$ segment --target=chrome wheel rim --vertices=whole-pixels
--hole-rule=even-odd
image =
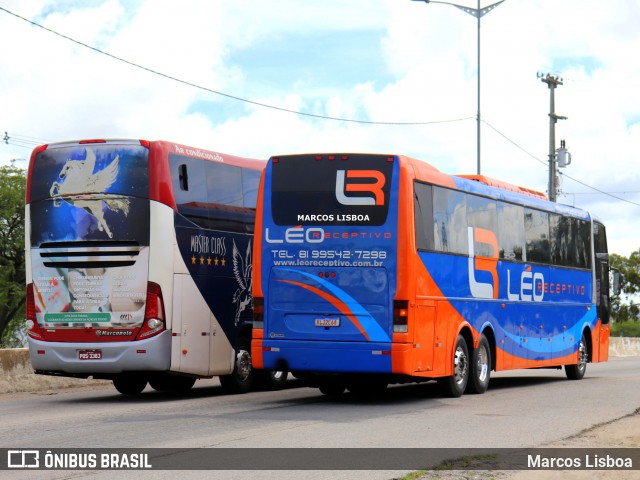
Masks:
[[[455,352],[454,357],[454,376],[456,384],[461,384],[464,382],[467,375],[468,367],[468,359],[466,354],[462,348],[458,347]]]
[[[237,376],[239,380],[244,381],[249,377],[252,368],[251,363],[251,357],[249,352],[245,350],[240,350],[237,355],[236,362],[237,372]]]
[[[488,357],[488,352],[485,346],[483,344],[478,351],[476,368],[478,380],[482,382],[486,381],[489,372]]]

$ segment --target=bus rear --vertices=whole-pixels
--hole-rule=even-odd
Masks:
[[[161,284],[148,282],[151,203],[149,199],[149,147],[145,142],[96,140],[45,145],[33,151],[28,172],[26,200],[27,310],[28,341],[32,366],[39,373],[85,377],[89,375],[106,378],[123,370],[169,370],[171,333],[165,329],[165,315]]]
[[[399,160],[396,156],[360,154],[330,155],[285,155],[271,158],[265,171],[259,198],[254,257],[254,323],[252,353],[255,367],[271,369],[286,369],[321,383],[325,374],[351,374],[363,379],[362,374],[392,374],[391,346],[394,333],[406,327],[398,314],[403,305],[401,301],[395,301],[397,260]]]

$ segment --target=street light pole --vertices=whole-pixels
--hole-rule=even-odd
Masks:
[[[481,175],[481,97],[480,93],[481,89],[481,81],[480,42],[481,38],[480,34],[481,22],[481,18],[506,0],[501,0],[484,8],[480,8],[480,0],[477,3],[477,8],[468,7],[445,1],[427,0],[412,0],[415,1],[423,1],[426,3],[432,3],[450,5],[455,7],[477,18],[477,113],[476,117],[477,123],[477,174]]]

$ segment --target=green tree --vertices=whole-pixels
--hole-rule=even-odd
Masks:
[[[0,166],[0,337],[2,345],[10,347],[19,346],[23,337],[20,333],[23,327],[26,301],[25,288],[24,213],[25,186],[26,182],[25,171],[16,167],[13,163],[9,166]]]
[[[613,299],[612,305],[613,315],[616,322],[633,321],[638,321],[640,314],[640,305],[634,301],[634,296],[640,293],[640,250],[634,252],[628,257],[615,254],[610,254],[610,265],[622,274],[622,278],[620,286],[622,295]]]

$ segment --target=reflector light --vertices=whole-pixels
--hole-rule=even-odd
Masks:
[[[148,282],[147,287],[147,292],[144,323],[137,337],[139,339],[147,338],[155,335],[161,332],[165,329],[164,319],[165,319],[164,305],[161,288],[158,284],[152,282]]]
[[[322,156],[318,155],[316,157],[315,155],[315,160],[318,161],[322,160],[323,158]]]
[[[408,300],[395,300],[393,307],[393,331],[396,333],[406,333],[408,330]]]
[[[388,157],[387,160],[387,162],[392,163],[394,162],[394,158],[392,157]]]
[[[343,155],[342,157],[341,155],[341,160],[345,161],[348,160],[348,156],[347,155]]]
[[[329,162],[330,161],[336,160],[336,156],[334,155],[329,155],[328,158]]]
[[[90,139],[88,140],[82,140],[78,143],[81,144],[89,144],[102,143],[106,143],[106,140],[102,139]]]
[[[38,324],[36,315],[37,309],[35,301],[35,295],[33,283],[31,283],[26,286],[26,315],[27,333],[30,337],[42,340],[45,340],[43,333]]]
[[[264,297],[254,297],[253,314],[254,327],[256,326],[256,322],[262,324],[264,317]]]
[[[272,162],[275,163],[279,163],[280,161],[281,160],[277,157],[273,157],[275,158],[272,158]]]

